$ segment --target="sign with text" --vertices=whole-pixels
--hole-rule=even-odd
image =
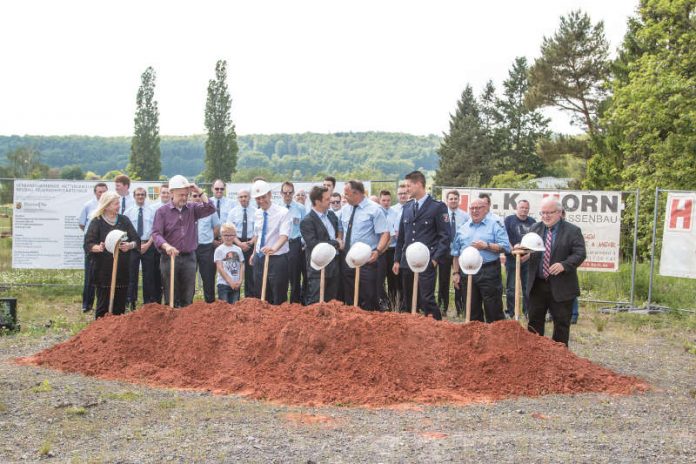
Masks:
[[[57,269],[82,269],[84,265],[84,254],[83,247],[84,233],[79,226],[79,217],[85,203],[94,198],[95,181],[40,180],[14,180],[12,263],[13,268]],[[159,183],[132,182],[130,189],[131,194],[136,187],[144,187],[148,193],[149,198],[153,198],[158,193]],[[109,190],[114,190],[114,182],[106,182]]]
[[[687,193],[668,193],[659,270],[660,275],[677,277],[696,278],[696,229],[693,224],[696,219],[696,191]]]
[[[481,193],[488,193],[491,198],[491,211],[502,218],[515,213],[518,201],[527,200],[530,205],[530,216],[538,221],[541,202],[546,196],[554,196],[559,199],[566,214],[566,220],[580,227],[585,238],[587,257],[581,268],[582,270],[597,271],[618,271],[622,203],[620,192],[608,191],[568,191],[504,190],[469,189],[463,188],[442,188],[443,202],[448,192],[456,189],[460,194],[460,208],[468,213],[469,203]]]

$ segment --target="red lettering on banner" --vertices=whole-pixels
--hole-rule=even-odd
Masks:
[[[680,230],[687,231],[691,230],[691,220],[693,208],[693,203],[692,199],[684,198],[673,198],[670,207],[670,213],[669,230]]]
[[[467,194],[461,194],[460,196],[459,209],[460,209],[468,213],[469,195]]]
[[[560,193],[552,193],[554,194],[548,193],[544,193],[542,197],[542,199],[547,197],[551,196],[555,197],[560,200]]]

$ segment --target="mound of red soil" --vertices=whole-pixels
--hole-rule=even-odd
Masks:
[[[234,305],[219,302],[212,304],[196,303],[179,311],[153,303],[125,316],[101,318],[69,340],[19,362],[110,379],[124,380],[156,386],[208,390],[220,393],[233,393],[291,404],[331,404],[379,406],[410,402],[466,402],[558,393],[600,392],[626,394],[647,389],[647,385],[636,378],[623,376],[578,357],[561,345],[528,332],[515,322],[456,324],[406,314],[366,312],[334,302],[307,307],[287,304],[275,307],[254,299],[246,299]]]

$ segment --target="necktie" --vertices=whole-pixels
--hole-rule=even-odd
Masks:
[[[451,227],[452,237],[453,239],[456,235],[456,224],[455,213],[453,212],[451,216]]]
[[[126,198],[124,197],[122,197],[122,202],[121,213],[122,215],[125,211],[126,203]]]
[[[542,270],[544,278],[548,279],[550,272],[550,260],[552,240],[552,229],[548,227],[545,242],[545,249],[543,257],[543,266]]]
[[[139,211],[137,221],[137,234],[141,239],[144,231],[143,216],[143,208],[139,206]]]
[[[264,211],[263,216],[263,221],[261,238],[259,250],[265,246],[266,237],[267,229],[267,225],[268,213]]]
[[[220,199],[217,199],[216,206],[218,218],[220,218]]]
[[[247,233],[247,209],[243,207],[243,221],[242,232],[242,236],[241,240],[243,241],[247,241],[248,240]]]
[[[419,209],[419,206],[418,201],[414,200],[414,208],[415,214],[417,214]]]
[[[351,243],[353,223],[354,218],[356,210],[357,210],[357,206],[353,206],[353,210],[350,217],[348,225],[347,230],[345,241],[345,246],[349,249],[350,249]]]
[[[291,204],[290,206],[290,204],[286,204],[287,209],[290,209]]]

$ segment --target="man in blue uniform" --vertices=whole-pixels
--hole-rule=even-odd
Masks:
[[[403,292],[406,303],[406,308],[410,308],[413,288],[413,274],[408,266],[405,255],[406,249],[411,243],[420,242],[426,245],[430,251],[431,265],[424,271],[420,273],[418,285],[418,305],[426,315],[431,314],[435,320],[441,320],[442,316],[435,299],[435,289],[436,271],[438,264],[450,259],[449,251],[450,241],[449,218],[447,206],[442,202],[434,199],[425,192],[426,183],[425,176],[419,171],[414,171],[405,176],[408,194],[414,200],[404,207],[402,212],[394,258],[393,273],[401,275]]]

